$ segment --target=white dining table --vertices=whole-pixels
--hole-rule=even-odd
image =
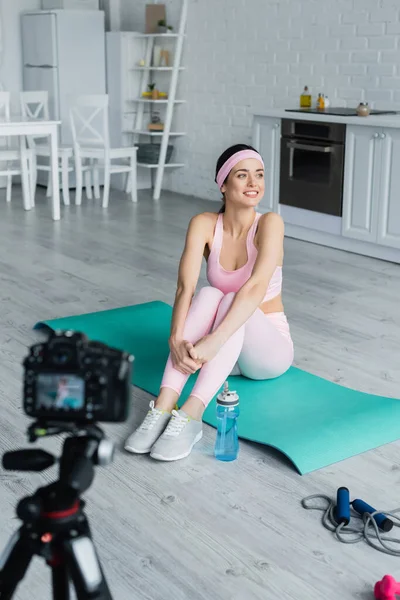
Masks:
[[[50,136],[50,152],[51,181],[57,183],[52,185],[52,217],[55,221],[60,220],[60,196],[58,183],[59,179],[58,148],[58,127],[61,122],[53,120],[30,119],[19,116],[14,116],[7,120],[0,120],[0,137],[7,136],[18,136],[21,154],[22,172],[22,188],[24,209],[29,210],[33,208],[33,204],[31,196],[27,164],[27,153],[26,136]]]

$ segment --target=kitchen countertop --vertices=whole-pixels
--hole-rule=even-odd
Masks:
[[[320,122],[339,123],[353,125],[359,125],[392,128],[400,128],[400,115],[386,115],[362,117],[343,116],[339,116],[319,114],[314,114],[295,112],[288,112],[284,109],[267,109],[263,111],[258,111],[253,113],[254,116],[262,116],[283,119],[281,118]]]

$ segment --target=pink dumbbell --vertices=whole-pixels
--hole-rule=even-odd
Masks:
[[[400,584],[393,577],[389,575],[385,575],[380,582],[375,583],[374,593],[376,600],[396,600],[395,594],[400,595]]]

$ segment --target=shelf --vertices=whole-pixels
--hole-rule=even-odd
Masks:
[[[187,165],[180,163],[167,163],[163,166],[166,168],[177,168],[184,167]],[[137,166],[140,167],[148,168],[149,169],[158,168],[158,164],[138,163],[137,162]]]
[[[176,38],[180,37],[180,34],[176,33],[162,33],[148,34],[137,32],[132,32],[132,33],[135,37],[144,38],[159,38],[157,37],[166,38]],[[183,34],[184,38],[186,34]]]
[[[137,67],[132,67],[131,70],[136,71],[159,71],[163,72],[164,71],[168,72],[172,72],[174,68],[175,67],[159,67],[151,66],[147,67],[135,66]],[[185,70],[185,67],[179,67],[178,71],[182,71]]]
[[[160,99],[156,100],[144,98],[138,98],[134,99],[131,99],[130,102],[151,103],[157,104],[158,102],[159,104],[163,103],[165,104],[169,102],[169,99]],[[174,104],[179,104],[186,103],[186,100],[174,100]]]
[[[153,137],[159,137],[163,136],[164,132],[162,131],[137,130],[124,130],[123,133],[126,134],[132,134],[147,135]],[[172,136],[177,137],[186,135],[186,132],[170,132],[168,136]]]

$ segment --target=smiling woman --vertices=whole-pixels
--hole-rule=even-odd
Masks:
[[[219,213],[203,213],[194,217],[189,224],[185,246],[180,262],[176,295],[174,304],[169,344],[170,352],[156,403],[152,402],[149,412],[141,425],[127,440],[125,448],[132,453],[149,453],[155,459],[168,461],[181,459],[189,455],[194,445],[202,436],[201,418],[206,407],[236,366],[243,376],[253,379],[266,379],[278,377],[288,370],[293,360],[293,345],[281,298],[284,229],[281,217],[274,213],[262,214],[255,211],[264,194],[264,164],[262,158],[254,148],[243,144],[230,147],[218,158],[215,180],[223,196],[224,205]],[[190,375],[199,370],[199,374],[190,396],[179,412],[173,409]],[[207,260],[207,277],[210,285],[203,288],[195,295],[203,257]]]

